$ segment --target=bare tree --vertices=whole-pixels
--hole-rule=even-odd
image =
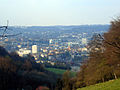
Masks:
[[[7,30],[13,30],[8,28],[9,22],[7,19],[7,25],[5,26],[0,26],[0,30],[3,30],[3,32],[0,36],[0,37],[4,38],[2,37],[10,37],[20,35],[22,33],[14,34],[6,34]]]

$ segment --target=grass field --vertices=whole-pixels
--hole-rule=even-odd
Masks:
[[[113,80],[103,83],[101,83],[94,85],[89,86],[84,88],[78,89],[76,90],[120,90],[120,79],[116,79],[118,80]]]
[[[58,74],[62,75],[65,71],[66,73],[66,70],[53,68],[45,68],[48,70],[57,74]],[[70,73],[72,77],[76,75],[76,72],[74,72],[70,71]]]

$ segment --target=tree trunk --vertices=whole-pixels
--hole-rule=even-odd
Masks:
[[[114,78],[117,79],[117,76],[114,72]]]
[[[104,76],[102,79],[103,83],[104,81]]]

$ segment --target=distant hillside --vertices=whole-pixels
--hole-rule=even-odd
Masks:
[[[111,80],[104,83],[100,83],[95,85],[88,86],[88,87],[76,89],[79,90],[120,90],[120,79],[116,79],[118,80]]]
[[[22,26],[14,27],[15,26],[9,27],[15,32],[13,33],[17,33],[19,32],[23,34],[23,36],[28,36],[34,38],[32,37],[43,38],[49,38],[47,39],[51,38],[55,38],[61,34],[68,33],[87,33],[91,34],[96,33],[103,33],[108,31],[110,27],[110,25],[73,25],[69,26],[32,26],[26,27],[28,26],[20,27]],[[45,32],[47,32],[47,33],[43,35],[44,34],[41,34]],[[36,32],[38,33],[35,33]]]
[[[77,32],[75,31],[83,33],[81,32],[91,32],[95,31],[94,32],[103,30],[101,31],[108,31],[110,26],[111,25],[74,25],[72,26],[28,26],[30,27],[25,26],[21,27],[22,26],[18,27],[20,26],[17,27],[13,26],[9,27],[12,28],[14,30],[16,31],[14,32],[23,31],[21,32],[30,31],[28,32],[39,31],[43,32],[46,31],[50,31],[65,32]]]

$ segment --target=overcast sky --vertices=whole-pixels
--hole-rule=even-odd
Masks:
[[[7,20],[9,20],[9,25],[17,25],[24,26],[28,25],[32,26],[49,25],[74,25],[93,24],[109,24],[112,19],[116,17],[120,16],[120,0],[0,0],[0,25],[5,25]]]

